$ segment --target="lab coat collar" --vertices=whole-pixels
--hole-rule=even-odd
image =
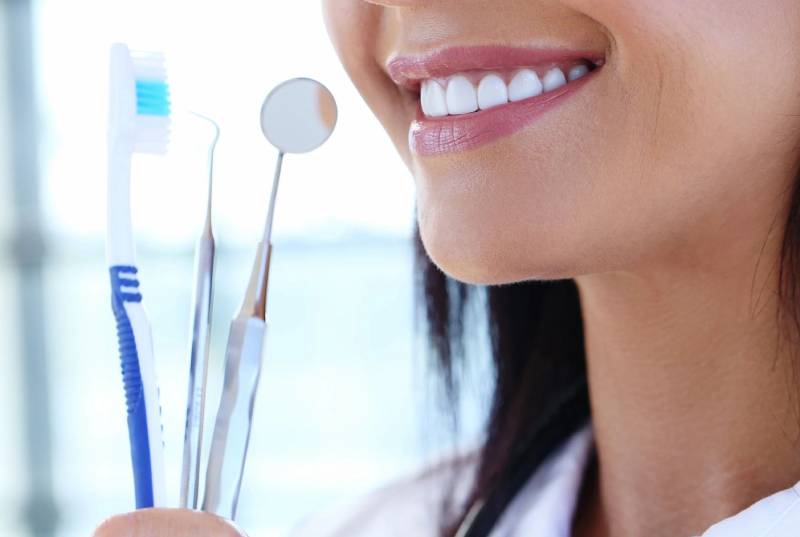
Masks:
[[[582,482],[593,447],[592,426],[588,424],[567,440],[562,448],[546,460],[508,508],[493,532],[491,537],[526,536],[570,537],[572,520]],[[800,535],[800,481],[792,487],[775,493],[762,499],[739,513],[715,524],[705,531],[701,537],[796,537]]]

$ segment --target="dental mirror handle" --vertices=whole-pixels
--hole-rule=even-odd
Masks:
[[[208,464],[203,510],[232,520],[236,518],[237,507],[252,425],[253,410],[261,367],[261,356],[267,324],[259,318],[239,316],[231,323],[223,394],[214,430]]]
[[[249,282],[240,311],[231,323],[226,353],[223,390],[212,439],[207,472],[203,510],[234,520],[236,511],[251,429],[254,403],[261,369],[264,338],[266,330],[266,313],[269,273],[272,250],[271,235],[275,204],[284,153],[279,152],[262,241],[258,244]]]
[[[212,439],[207,471],[205,494],[202,509],[231,520],[235,518],[252,425],[253,411],[263,359],[263,348],[266,329],[266,291],[272,245],[262,241],[258,247],[249,284],[242,307],[231,324],[226,354],[223,390]]]

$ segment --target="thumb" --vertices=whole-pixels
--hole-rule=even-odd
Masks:
[[[109,518],[105,521],[95,530],[93,537],[247,537],[245,533],[239,529],[231,522],[212,514],[184,509],[143,509]]]

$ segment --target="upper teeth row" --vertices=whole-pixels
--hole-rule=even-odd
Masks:
[[[438,81],[431,79],[423,81],[421,88],[421,106],[424,115],[430,117],[465,114],[498,106],[506,103],[520,101],[558,88],[566,84],[567,80],[572,81],[582,77],[589,72],[587,65],[576,65],[569,70],[567,75],[558,67],[551,68],[541,78],[533,69],[520,69],[515,74],[508,85],[498,74],[490,73],[484,76],[476,88],[465,75],[454,75],[447,80],[445,89]]]

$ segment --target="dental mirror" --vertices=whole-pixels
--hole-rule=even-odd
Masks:
[[[263,358],[263,350],[267,324],[266,308],[269,271],[272,248],[271,235],[275,206],[284,153],[305,153],[320,147],[332,134],[337,120],[337,109],[335,101],[328,89],[319,82],[306,78],[298,78],[284,82],[271,91],[262,105],[260,117],[262,130],[268,141],[279,150],[263,234],[258,245],[248,286],[240,309],[231,323],[225,361],[224,387],[214,429],[208,462],[203,510],[235,520],[252,424],[252,414]]]
[[[286,81],[274,88],[266,98],[261,109],[261,127],[266,139],[282,153],[306,153],[319,147],[327,140],[333,131],[337,120],[337,108],[335,100],[329,90],[319,82],[308,78],[297,78]]]
[[[264,244],[271,245],[271,233],[276,201],[284,154],[289,153],[307,153],[321,146],[331,135],[335,127],[338,114],[336,102],[330,91],[318,81],[308,78],[296,78],[285,81],[274,88],[267,96],[262,106],[260,115],[261,129],[268,141],[279,150],[274,176],[268,211],[262,240]],[[259,308],[265,305],[258,303]],[[266,269],[268,273],[268,258]]]

